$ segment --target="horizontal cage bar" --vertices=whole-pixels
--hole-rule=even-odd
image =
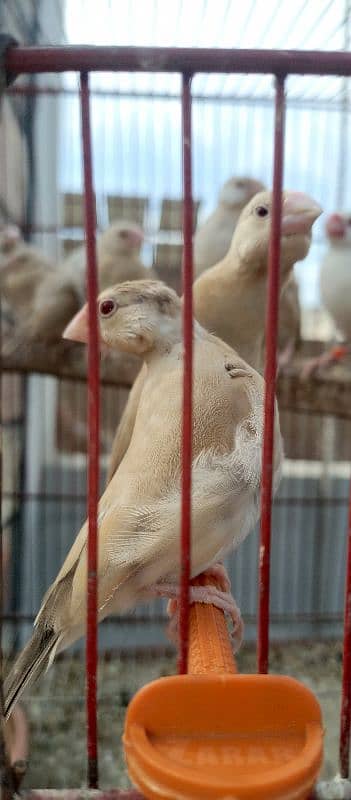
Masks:
[[[351,53],[341,52],[238,49],[123,47],[103,46],[64,46],[62,47],[16,47],[8,50],[5,61],[6,69],[10,74],[59,72],[70,71],[105,71],[172,72],[190,73],[203,72],[224,73],[228,72],[237,73],[244,72],[262,74],[301,74],[351,76]]]

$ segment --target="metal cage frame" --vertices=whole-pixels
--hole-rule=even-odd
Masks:
[[[94,71],[177,72],[182,76],[181,106],[182,110],[183,196],[183,232],[184,236],[183,279],[184,302],[183,307],[184,371],[183,383],[181,573],[180,626],[181,640],[178,669],[183,674],[187,668],[189,609],[190,547],[192,380],[192,333],[193,319],[192,286],[192,201],[191,80],[196,73],[246,73],[271,74],[275,79],[275,93],[273,201],[268,280],[268,297],[266,317],[266,341],[264,427],[262,464],[257,665],[260,673],[267,673],[269,668],[269,612],[273,437],[279,285],[279,276],[285,113],[285,81],[289,74],[351,77],[351,53],[308,51],[111,47],[11,47],[7,51],[4,62],[6,71],[12,78],[22,74],[76,72],[80,74],[81,127],[83,147],[85,213],[85,235],[87,251],[87,285],[89,312],[88,389],[89,448],[88,453],[88,583],[86,667],[87,679],[86,709],[87,713],[88,783],[90,788],[98,787],[96,669],[97,663],[97,516],[99,469],[99,370],[97,313],[96,309],[97,279],[93,174],[91,145],[89,73]],[[342,701],[340,728],[340,771],[343,778],[348,777],[349,769],[351,706],[351,494],[350,490],[347,567],[345,596]],[[138,793],[114,791],[100,793],[100,798],[138,798]],[[53,796],[50,792],[32,791],[30,797],[34,800],[47,800]],[[75,800],[81,793],[66,789],[63,794],[67,800]]]

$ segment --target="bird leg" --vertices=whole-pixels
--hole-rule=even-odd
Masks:
[[[296,344],[295,340],[292,338],[290,338],[286,345],[282,350],[278,352],[278,361],[277,374],[282,373],[290,364],[292,360],[295,350]]]
[[[208,585],[190,585],[189,590],[189,604],[195,603],[210,604],[220,609],[231,618],[233,625],[233,631],[232,635],[234,651],[235,653],[240,647],[242,642],[244,626],[240,611],[230,591],[231,586],[227,572],[222,564],[216,563],[205,571],[201,576],[206,579],[215,580],[218,586]],[[167,597],[169,601],[167,608],[167,613],[171,616],[171,620],[168,630],[169,635],[172,641],[176,641],[178,634],[179,610],[179,602],[180,590],[179,585],[173,584],[160,583],[152,587],[152,593],[160,597]]]
[[[307,361],[301,371],[301,378],[305,380],[309,379],[314,372],[322,368],[327,368],[333,364],[337,363],[350,354],[351,350],[350,345],[342,345],[342,344],[333,347],[320,355]]]

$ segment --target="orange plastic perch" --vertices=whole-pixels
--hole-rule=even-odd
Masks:
[[[310,794],[322,763],[323,737],[321,714],[318,703],[311,691],[291,677],[267,675],[237,675],[223,612],[212,606],[196,604],[191,607],[190,620],[189,674],[162,678],[143,687],[131,701],[126,715],[124,746],[130,778],[145,797],[152,800],[305,800]]]

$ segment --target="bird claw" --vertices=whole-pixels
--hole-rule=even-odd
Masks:
[[[210,567],[203,573],[203,577],[213,579],[217,582],[218,586],[208,585],[198,585],[194,586],[190,585],[189,598],[189,604],[197,603],[213,605],[221,610],[231,618],[233,625],[233,630],[231,634],[234,652],[238,651],[242,643],[244,629],[244,625],[239,608],[230,592],[231,586],[229,578],[226,570],[222,564],[217,563]],[[168,597],[167,613],[171,618],[167,631],[168,635],[172,642],[177,643],[178,639],[179,605],[179,595],[180,591],[178,586],[171,584],[158,584],[153,590],[156,595],[161,596]]]
[[[235,653],[239,650],[243,640],[244,624],[241,615],[240,610],[236,604],[234,599],[230,593],[221,591],[214,586],[191,586],[189,600],[190,604],[196,603],[212,605],[221,610],[231,618],[233,626],[231,637],[233,645],[233,649]],[[171,617],[167,632],[172,642],[178,643],[179,603],[178,598],[172,598],[169,602],[167,610]]]
[[[209,567],[202,575],[211,579],[216,581],[220,589],[224,592],[231,593],[231,583],[226,569],[222,563],[218,562]]]

